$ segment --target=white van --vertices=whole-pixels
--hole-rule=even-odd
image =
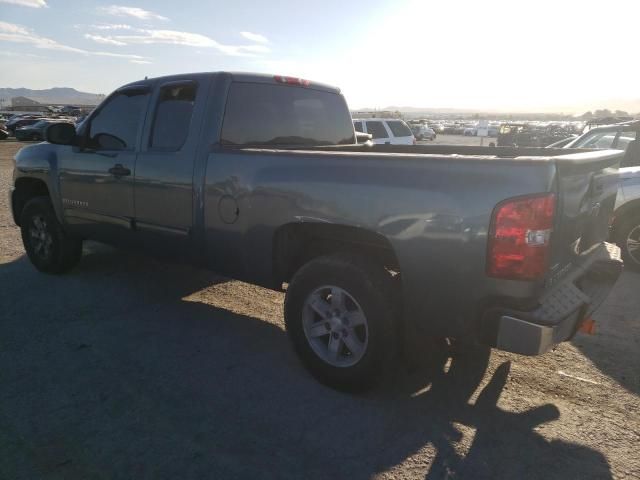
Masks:
[[[372,142],[376,144],[409,145],[413,145],[417,143],[409,126],[403,120],[390,118],[370,118],[368,119],[354,119],[353,121],[355,130],[359,132],[368,133],[372,135]]]

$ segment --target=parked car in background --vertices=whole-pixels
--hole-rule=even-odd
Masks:
[[[547,146],[547,148],[562,148],[564,147],[574,140],[577,136],[575,134],[571,136],[564,139],[559,140]]]
[[[4,140],[8,138],[9,134],[9,133],[4,127],[0,127],[0,140]]]
[[[411,128],[412,131],[416,140],[434,140],[436,137],[436,133],[434,130],[423,124],[419,124],[415,125],[412,125]]]
[[[615,208],[614,219],[611,231],[612,240],[621,248],[626,267],[640,272],[640,153],[637,139],[627,147],[626,153],[636,158],[636,166],[625,167],[619,169],[620,183]]]
[[[571,136],[571,133],[564,127],[554,124],[518,123],[506,123],[501,125],[497,139],[497,146],[539,147],[544,147],[553,143]]]
[[[409,126],[403,120],[388,118],[372,118],[370,119],[354,119],[353,123],[356,131],[371,134],[373,144],[379,144],[404,145],[413,145],[417,142]]]
[[[43,117],[39,116],[27,115],[29,116],[15,116],[8,120],[5,126],[10,135],[14,136],[17,129],[25,126],[34,124],[39,121]]]
[[[465,127],[463,133],[464,136],[476,136],[477,134],[477,128],[475,127]]]
[[[637,138],[637,134],[640,129],[640,121],[627,122],[617,123],[593,128],[588,131],[567,144],[565,148],[585,148],[616,149],[625,150],[629,143]],[[633,160],[625,157],[621,166],[631,166],[623,162]]]
[[[24,141],[41,141],[45,139],[45,131],[48,126],[54,123],[62,123],[63,121],[59,119],[40,119],[35,123],[17,128],[15,131],[15,136],[17,140]]]
[[[589,148],[625,150],[625,154],[621,162],[619,173],[620,182],[614,212],[614,217],[611,228],[611,238],[621,249],[626,267],[640,272],[640,143],[640,121],[632,121],[591,128],[585,133],[566,145],[565,148]]]

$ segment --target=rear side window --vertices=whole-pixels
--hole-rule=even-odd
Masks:
[[[367,129],[367,133],[372,134],[372,138],[375,139],[384,138],[388,138],[388,134],[382,122],[378,121],[366,121]]]
[[[362,122],[354,122],[354,127],[357,132],[363,132],[363,126]]]
[[[616,137],[617,133],[616,131],[607,131],[603,132],[594,132],[575,142],[572,146],[574,148],[598,148],[603,149],[612,148],[613,143]]]
[[[150,148],[166,151],[176,151],[181,149],[187,139],[194,107],[197,85],[192,82],[179,85],[169,85],[161,88],[153,122],[152,133],[150,143]]]
[[[388,121],[387,124],[391,131],[394,137],[404,137],[411,136],[412,132],[404,122],[398,121]]]
[[[622,150],[626,149],[630,142],[636,139],[636,131],[622,131],[619,136],[617,142],[616,148]]]
[[[257,146],[263,145],[304,146],[351,144],[355,143],[354,131],[349,112],[344,98],[340,94],[300,87],[254,83],[235,82],[231,85],[228,96],[221,136],[222,145]]]

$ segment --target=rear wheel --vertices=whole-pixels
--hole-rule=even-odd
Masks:
[[[616,242],[621,249],[625,267],[636,271],[640,271],[640,214],[636,213],[635,214],[624,216],[616,227],[616,232],[615,237]]]
[[[309,371],[321,382],[333,388],[346,391],[363,391],[373,386],[394,360],[396,349],[393,302],[391,292],[393,288],[387,273],[383,268],[356,256],[339,254],[322,257],[312,260],[300,269],[293,278],[287,291],[285,303],[285,321],[288,333],[296,352]]]
[[[82,241],[65,233],[57,219],[50,201],[48,197],[38,197],[29,201],[23,209],[20,218],[22,240],[27,254],[31,262],[38,270],[48,273],[63,273],[71,269],[79,262],[82,252]]]

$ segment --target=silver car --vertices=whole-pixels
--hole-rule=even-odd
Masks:
[[[569,143],[564,148],[597,148],[626,150],[619,172],[620,184],[616,201],[614,219],[611,232],[612,238],[621,248],[626,268],[640,271],[640,146],[637,133],[640,132],[640,120],[593,128]]]

